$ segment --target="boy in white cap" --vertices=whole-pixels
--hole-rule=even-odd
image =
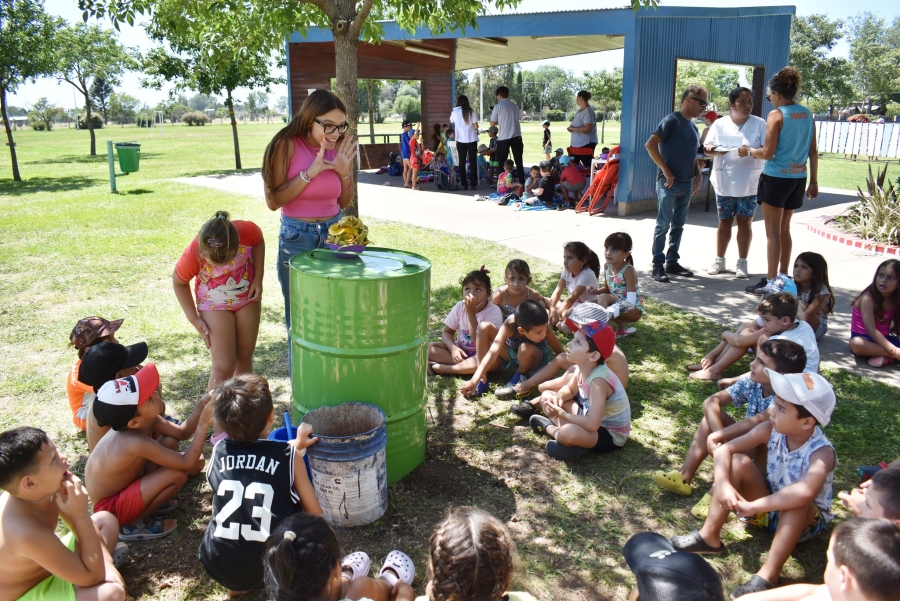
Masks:
[[[141,540],[161,537],[172,533],[176,525],[174,520],[164,520],[152,517],[156,511],[177,506],[171,500],[181,489],[190,477],[196,476],[204,467],[203,449],[205,434],[214,418],[207,394],[201,399],[191,416],[180,427],[170,423],[160,416],[159,374],[153,362],[149,362],[133,375],[109,381],[100,388],[92,405],[92,410],[100,426],[111,426],[112,430],[101,439],[89,457],[85,469],[85,483],[96,511],[110,511],[122,526],[119,538],[123,540]],[[189,447],[183,454],[167,448],[153,437],[154,432],[182,440],[195,436]]]
[[[836,458],[834,448],[819,428],[828,425],[835,403],[835,395],[829,383],[817,373],[781,374],[767,368],[766,372],[776,396],[774,406],[770,408],[770,420],[756,426],[748,433],[717,448],[714,453],[714,476],[713,498],[707,518],[701,530],[670,539],[676,550],[707,554],[722,554],[725,548],[720,539],[721,530],[733,510],[739,518],[775,534],[769,554],[760,570],[749,581],[732,592],[732,598],[773,588],[777,585],[782,568],[798,542],[805,542],[821,532],[831,520],[832,481]],[[760,444],[767,444],[767,462],[765,475],[756,465],[749,454]]]

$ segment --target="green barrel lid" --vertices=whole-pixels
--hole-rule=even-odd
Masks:
[[[413,276],[429,270],[432,263],[426,258],[418,254],[386,248],[368,247],[358,254],[326,249],[316,249],[294,255],[289,262],[291,268],[309,276],[333,279],[356,279],[377,280]]]

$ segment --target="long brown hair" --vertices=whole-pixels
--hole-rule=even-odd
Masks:
[[[212,263],[219,265],[226,263],[235,257],[239,249],[239,234],[230,219],[230,214],[226,211],[217,211],[215,215],[201,226],[197,237],[201,256]]]
[[[308,96],[290,122],[276,134],[265,149],[262,170],[262,175],[266,196],[270,197],[275,192],[284,189],[287,185],[287,180],[277,185],[272,181],[273,173],[272,165],[283,143],[287,143],[296,138],[306,138],[311,132],[316,118],[333,110],[338,109],[346,114],[347,110],[345,105],[339,97],[330,91],[319,89]],[[288,170],[289,164],[287,152],[281,151],[285,174]]]

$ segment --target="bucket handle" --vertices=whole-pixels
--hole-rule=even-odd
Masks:
[[[336,254],[340,253],[345,254],[355,254],[360,255],[363,251],[339,250],[335,250],[323,248],[317,249],[310,252],[310,256],[315,257],[317,252],[326,252],[330,254]],[[367,256],[371,256],[393,261],[400,263],[404,269],[410,266],[408,263],[401,259],[391,256],[379,254],[370,251]]]
[[[287,437],[288,441],[293,440],[296,436],[295,428],[292,426],[289,412],[284,413],[284,424],[286,429]]]

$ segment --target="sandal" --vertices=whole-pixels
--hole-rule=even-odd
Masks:
[[[712,547],[705,542],[698,531],[694,530],[688,534],[670,538],[669,543],[678,551],[694,553],[704,555],[722,555],[726,549],[723,543],[718,548]]]
[[[737,599],[737,598],[747,594],[767,591],[776,587],[758,575],[753,575],[749,581],[734,590],[731,595],[731,599]]]
[[[873,357],[868,360],[869,365],[875,367],[884,367],[890,365],[893,361],[893,359],[889,357]]]
[[[154,515],[159,514],[164,514],[169,513],[175,510],[179,507],[177,499],[171,499],[167,501],[153,512]]]
[[[410,557],[406,554],[398,550],[393,550],[388,554],[382,567],[379,573],[379,577],[388,581],[392,587],[399,581],[411,585],[415,575],[415,567]]]
[[[350,554],[343,558],[341,565],[343,575],[347,576],[351,582],[361,577],[367,576],[371,566],[371,562],[369,556],[363,552],[359,551]]]
[[[549,435],[547,432],[547,428],[554,425],[552,421],[543,415],[532,415],[529,419],[529,424],[536,434]]]
[[[127,525],[120,528],[119,540],[124,541],[138,541],[162,538],[170,535],[176,531],[177,527],[177,521],[173,519],[171,520],[164,520],[158,517],[157,518],[147,517],[133,525]]]
[[[656,484],[669,491],[685,496],[690,496],[693,491],[692,487],[686,482],[680,472],[676,470],[665,472],[658,470],[652,475],[652,479]]]
[[[118,542],[115,547],[111,555],[115,568],[120,570],[129,554],[129,547],[124,542]]]
[[[711,504],[712,498],[709,493],[705,493],[701,499],[691,510],[691,514],[696,518],[702,520],[706,520]]]

